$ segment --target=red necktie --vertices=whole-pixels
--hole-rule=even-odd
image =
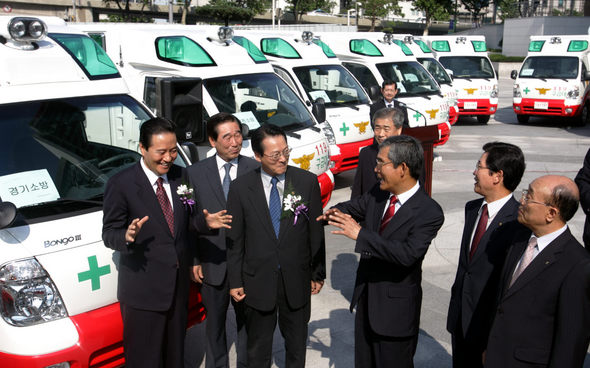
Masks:
[[[472,241],[470,250],[469,255],[469,260],[471,260],[476,250],[478,245],[486,230],[489,216],[488,215],[487,204],[482,205],[482,212]]]
[[[391,220],[393,217],[395,213],[395,205],[397,201],[397,198],[394,194],[390,199],[388,207],[381,221],[379,232],[381,234],[384,230],[387,225]]]
[[[172,235],[174,235],[174,216],[172,208],[168,197],[163,187],[163,178],[159,177],[157,180],[157,186],[156,195],[159,202],[165,218],[169,228]]]

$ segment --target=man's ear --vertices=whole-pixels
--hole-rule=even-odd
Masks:
[[[502,183],[503,181],[503,171],[501,170],[498,171],[493,173],[492,176],[494,176],[494,183],[497,184]]]
[[[209,136],[208,138],[209,142],[209,143],[211,146],[211,147],[215,148],[215,144],[216,142],[213,138]]]

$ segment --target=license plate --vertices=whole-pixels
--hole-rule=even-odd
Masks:
[[[477,109],[477,102],[465,102],[464,105],[464,109],[467,110],[473,110]]]
[[[548,108],[548,102],[545,102],[538,101],[534,102],[534,109],[545,110],[549,109]]]

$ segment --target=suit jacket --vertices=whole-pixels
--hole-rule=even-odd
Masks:
[[[590,257],[568,229],[536,256],[510,288],[508,286],[513,273],[527,245],[528,237],[514,243],[509,250],[501,280],[502,290],[488,342],[485,367],[490,368],[523,367],[582,368],[590,337]]]
[[[365,147],[360,151],[358,164],[355,175],[351,193],[351,199],[357,197],[370,190],[378,183],[378,180],[374,170],[378,153],[378,144],[375,142],[369,146]]]
[[[418,334],[422,295],[421,280],[422,272],[421,265],[428,248],[444,221],[444,217],[441,207],[421,188],[400,207],[380,236],[379,229],[383,212],[388,201],[389,193],[381,191],[377,185],[371,191],[358,198],[334,206],[342,211],[349,214],[358,221],[365,221],[365,225],[359,232],[354,251],[361,254],[350,310],[357,304],[362,292],[368,292],[368,311],[370,327],[377,334],[393,337],[410,337]]]
[[[379,100],[374,103],[370,105],[370,116],[371,126],[374,127],[373,117],[374,117],[375,112],[381,109],[386,107],[385,103],[382,97]],[[395,107],[399,108],[403,110],[404,116],[403,126],[409,126],[409,122],[406,107],[400,105],[399,101],[398,101],[394,98],[393,102]]]
[[[499,211],[489,225],[480,241],[471,261],[469,257],[472,234],[477,224],[479,210],[483,202],[483,198],[478,199],[468,202],[465,207],[465,222],[461,244],[458,266],[455,281],[452,287],[447,322],[447,330],[452,334],[459,334],[465,338],[478,339],[484,348],[495,312],[495,302],[497,297],[501,271],[503,266],[507,251],[512,239],[518,231],[531,232],[517,222],[519,203],[512,197]]]
[[[586,216],[583,234],[583,241],[587,250],[590,251],[590,148],[585,157],[584,161],[583,166],[579,171],[576,177],[575,176],[575,181],[579,189],[580,193],[580,205]]]
[[[190,217],[190,210],[184,207],[176,191],[177,186],[187,182],[185,170],[178,166],[172,166],[167,175],[171,190],[174,215],[174,234],[171,233],[153,188],[139,162],[109,178],[105,189],[103,211],[104,212],[102,237],[105,245],[119,252],[120,258],[118,273],[118,300],[134,308],[155,311],[163,311],[169,309],[176,295],[188,300],[190,253],[189,249],[190,239],[189,233]],[[143,226],[137,236],[134,243],[128,245],[125,239],[125,232],[134,218],[142,218],[147,215],[149,219]]]
[[[322,224],[315,220],[322,212],[321,196],[317,177],[313,174],[295,167],[289,166],[286,172],[285,187],[285,197],[289,189],[301,196],[308,209],[307,216],[299,216],[295,226],[293,212],[283,212],[278,240],[274,232],[262,183],[260,167],[238,178],[231,183],[228,199],[228,212],[233,216],[232,227],[229,231],[228,274],[230,288],[244,287],[246,304],[258,310],[269,311],[274,309],[277,297],[276,292],[279,280],[279,268],[284,280],[287,300],[291,308],[300,308],[310,301],[311,289],[311,280],[319,281],[325,279],[325,244]]]
[[[218,286],[224,282],[226,275],[226,229],[210,230],[207,226],[203,212],[203,208],[211,213],[215,213],[227,208],[226,202],[215,156],[198,162],[187,169],[188,175],[194,187],[196,206],[196,227],[199,234],[197,245],[193,247],[194,253],[193,265],[202,265],[205,283]],[[256,168],[260,165],[256,160],[241,155],[238,157],[237,176],[238,177]]]

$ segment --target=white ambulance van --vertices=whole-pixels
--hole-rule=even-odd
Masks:
[[[397,42],[401,42],[409,48],[416,58],[432,76],[438,83],[442,93],[446,100],[449,107],[449,122],[452,126],[458,119],[459,110],[457,100],[458,90],[454,87],[452,78],[441,64],[436,60],[432,51],[425,41],[416,36],[405,34],[394,34],[394,38]]]
[[[244,38],[234,38],[231,28],[175,26],[152,24],[80,23],[75,26],[87,33],[105,48],[106,52],[115,62],[122,76],[127,82],[133,96],[144,101],[149,108],[156,109],[157,105],[153,98],[157,90],[153,80],[160,77],[202,77],[202,89],[197,92],[202,95],[202,112],[191,101],[191,92],[179,99],[178,104],[184,104],[188,110],[183,116],[173,119],[185,127],[186,138],[199,146],[201,155],[214,153],[208,143],[204,122],[210,116],[221,111],[232,113],[252,130],[267,122],[280,126],[287,132],[288,143],[292,149],[290,164],[312,172],[318,176],[324,205],[329,201],[334,185],[334,177],[330,170],[330,157],[328,141],[312,115],[301,99],[286,82],[274,73],[272,66],[256,46]],[[245,139],[243,153],[253,156],[249,139]],[[193,88],[179,79],[179,83],[171,88],[179,90]],[[202,115],[204,119],[194,119],[198,115]]]
[[[349,71],[343,66],[331,49],[311,32],[257,31],[239,31],[235,34],[245,37],[257,45],[271,63],[276,73],[289,83],[299,94],[308,106],[321,98],[325,104],[327,124],[324,131],[329,141],[332,165],[331,169],[334,174],[356,168],[360,149],[373,143],[373,133],[369,120],[370,100],[365,90]]]
[[[21,368],[117,367],[124,364],[120,309],[116,298],[118,254],[104,246],[102,239],[102,203],[104,186],[110,177],[138,161],[139,125],[154,115],[147,108],[132,97],[114,64],[99,46],[86,35],[68,26],[60,19],[13,16],[0,16],[0,157],[0,316],[0,367]],[[190,165],[191,159],[181,150],[177,164]]]
[[[458,91],[459,116],[475,116],[480,124],[487,124],[491,116],[496,112],[498,103],[498,82],[497,75],[488,56],[485,36],[454,36],[423,36],[422,39],[427,41],[437,60],[448,70],[452,71],[453,84]]]
[[[399,43],[395,43],[392,34],[379,34],[372,32],[323,32],[318,34],[322,41],[328,44],[345,66],[370,93],[372,100],[382,98],[380,93],[381,83],[386,79],[397,82],[398,93],[395,99],[406,105],[410,127],[437,125],[439,130],[439,139],[434,145],[443,145],[449,138],[451,126],[449,122],[449,107],[441,92],[437,82],[409,51],[404,53]]]
[[[589,43],[590,35],[568,35],[566,36],[531,36],[527,56],[523,63],[519,72],[513,69],[511,76],[515,81],[513,89],[513,107],[519,123],[526,123],[531,116],[556,116],[569,117],[580,120],[584,124],[588,122],[590,117],[590,105],[587,99],[583,98],[588,88],[590,77]]]

